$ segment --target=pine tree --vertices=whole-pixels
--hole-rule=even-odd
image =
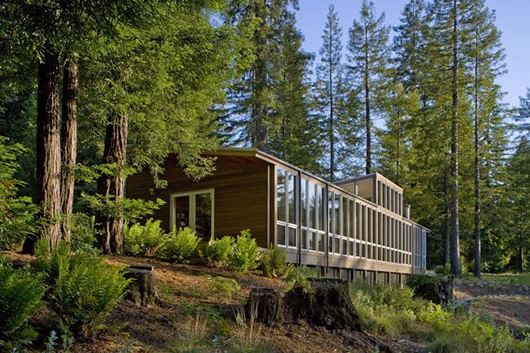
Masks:
[[[502,112],[503,108],[500,104],[503,94],[499,85],[496,80],[504,71],[504,52],[501,46],[500,35],[494,23],[495,19],[494,13],[487,8],[484,0],[473,0],[468,21],[471,34],[469,43],[465,48],[469,57],[469,68],[472,72],[472,90],[471,94],[473,105],[474,145],[474,189],[475,193],[474,222],[474,275],[480,278],[481,274],[481,212],[481,199],[482,201],[481,190],[484,186],[489,197],[496,197],[490,191],[503,180],[498,180],[502,167],[500,162],[506,143],[505,131]],[[491,207],[495,207],[495,202],[486,202]],[[492,216],[492,212],[487,212]]]
[[[364,128],[366,145],[365,158],[365,169],[367,174],[371,173],[373,160],[372,122],[375,116],[380,113],[382,103],[386,97],[389,63],[389,49],[388,45],[389,27],[384,24],[385,14],[377,17],[374,4],[365,0],[362,3],[360,20],[355,20],[352,27],[349,31],[348,54],[349,72],[354,81],[354,90],[359,94],[359,100],[363,102],[364,109],[362,116],[365,124]]]
[[[425,5],[424,0],[410,0],[406,5],[403,11],[400,20],[401,24],[393,28],[396,34],[393,40],[393,51],[395,56],[396,68],[396,76],[399,81],[404,87],[406,92],[413,90],[419,91],[422,87],[423,70],[426,70],[425,33],[428,29],[428,25],[426,22]],[[425,99],[424,94],[420,95]]]
[[[323,43],[319,51],[320,57],[320,62],[317,66],[316,71],[317,80],[315,86],[315,96],[321,116],[322,124],[323,138],[326,142],[326,147],[329,157],[328,168],[328,177],[331,182],[335,179],[336,170],[338,133],[336,120],[339,102],[344,101],[344,68],[342,62],[342,29],[339,25],[338,16],[333,5],[329,6],[327,19],[322,37]]]
[[[296,19],[292,11],[284,10],[278,18],[278,23],[272,23],[272,39],[276,46],[277,54],[273,57],[271,77],[274,83],[271,89],[275,103],[270,115],[272,123],[269,133],[269,152],[280,157],[284,160],[305,169],[318,173],[319,169],[317,163],[322,150],[318,141],[318,126],[315,120],[310,118],[310,107],[309,96],[310,84],[308,78],[310,72],[309,67],[312,56],[301,49],[303,37],[299,30],[295,27]]]

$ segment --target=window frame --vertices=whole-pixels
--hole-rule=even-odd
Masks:
[[[210,194],[211,200],[211,238],[213,239],[215,236],[215,192],[214,188],[207,188],[209,189],[204,189],[185,192],[174,193],[170,193],[169,198],[170,202],[169,203],[170,210],[169,214],[169,218],[170,232],[175,226],[175,211],[174,207],[176,198],[181,197],[188,196],[189,200],[189,228],[195,230],[196,224],[196,195],[201,194]]]

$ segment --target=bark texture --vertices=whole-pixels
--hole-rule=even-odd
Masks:
[[[156,305],[159,301],[156,285],[156,279],[154,274],[154,270],[152,266],[129,266],[124,275],[125,278],[131,279],[128,288],[127,299],[133,301],[138,306],[146,306],[148,307]]]
[[[77,104],[78,82],[78,67],[76,63],[72,61],[67,61],[63,71],[62,119],[61,132],[62,151],[61,158],[62,162],[61,175],[61,189],[63,220],[62,227],[62,235],[65,240],[69,241],[71,232],[71,217],[73,209],[74,192],[76,156],[77,150]]]
[[[451,221],[451,263],[452,273],[457,276],[461,275],[460,253],[459,246],[459,218],[458,201],[459,184],[458,180],[459,170],[459,162],[458,147],[459,133],[458,110],[459,106],[458,101],[458,66],[459,62],[458,57],[458,13],[457,0],[453,0],[453,34],[452,42],[453,48],[452,87],[452,137],[451,145],[452,167],[451,180],[452,184]]]
[[[59,101],[59,83],[60,79],[59,60],[59,54],[50,50],[45,50],[42,60],[38,66],[37,118],[36,159],[36,191],[35,202],[42,205],[41,217],[46,219],[42,235],[49,239],[50,248],[55,247],[61,238],[60,216],[61,212],[61,197],[60,188],[61,184],[60,171],[61,164],[60,147],[60,124]],[[24,253],[33,253],[35,242],[40,235],[34,235],[26,238],[23,249]]]
[[[104,153],[104,163],[109,164],[114,164],[117,172],[113,175],[102,175],[98,180],[98,193],[111,202],[119,202],[123,200],[125,191],[125,173],[127,157],[127,149],[128,121],[126,117],[120,115],[107,125],[106,129]],[[121,254],[123,251],[123,230],[124,220],[122,215],[116,215],[100,214],[98,218],[98,222],[102,227],[102,233],[98,238],[98,246],[106,253]]]

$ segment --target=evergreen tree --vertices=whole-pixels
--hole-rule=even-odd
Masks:
[[[496,80],[504,71],[504,52],[501,46],[500,35],[494,23],[495,19],[494,13],[487,8],[484,0],[473,0],[468,21],[471,33],[469,42],[464,48],[468,51],[470,71],[472,70],[472,90],[470,94],[473,106],[472,110],[474,130],[474,192],[475,196],[474,219],[474,276],[481,278],[481,212],[481,202],[484,196],[495,199],[498,195],[492,190],[503,181],[498,179],[502,176],[502,159],[506,143],[505,130],[502,112],[503,108],[500,104],[503,94]],[[496,208],[496,202],[487,202],[487,206]],[[481,196],[481,191],[485,187],[487,195]],[[489,216],[496,214],[488,210]]]
[[[396,78],[404,87],[406,92],[413,90],[419,91],[422,87],[423,72],[427,69],[426,62],[425,37],[425,32],[428,31],[428,25],[426,21],[425,6],[424,0],[410,0],[406,5],[403,11],[400,20],[401,24],[393,28],[396,34],[393,40],[393,51],[395,56],[394,60],[396,63]],[[425,99],[424,94],[420,95]]]
[[[388,45],[389,27],[384,24],[385,14],[377,17],[374,4],[364,0],[361,8],[359,20],[354,20],[353,25],[349,32],[348,52],[349,72],[354,81],[354,89],[358,94],[359,99],[363,104],[363,111],[361,115],[364,122],[364,128],[366,145],[365,158],[365,169],[367,174],[371,173],[373,160],[372,121],[381,111],[381,106],[386,98],[387,84],[389,73],[389,49]]]
[[[526,271],[527,257],[530,246],[529,236],[530,232],[530,200],[527,193],[530,188],[530,141],[524,136],[519,142],[516,151],[509,162],[508,167],[510,177],[508,185],[508,194],[506,206],[510,208],[509,216],[506,220],[509,225],[509,233],[512,237],[511,242],[516,254],[516,262],[518,271]]]
[[[309,67],[312,56],[301,49],[303,38],[300,32],[295,26],[295,17],[293,11],[285,11],[278,17],[278,23],[274,23],[272,40],[276,45],[277,54],[275,56],[272,68],[274,85],[272,89],[275,104],[271,112],[271,129],[269,133],[269,151],[286,161],[308,170],[318,173],[319,169],[317,163],[322,152],[318,139],[318,128],[317,121],[310,118],[310,84],[307,77],[310,73]]]
[[[345,95],[344,68],[342,62],[342,29],[339,25],[338,16],[333,5],[330,5],[328,12],[327,19],[322,37],[323,42],[319,52],[320,56],[320,62],[316,68],[316,72],[317,80],[315,84],[315,97],[321,118],[323,135],[321,139],[325,141],[327,164],[328,177],[330,181],[335,180],[337,165],[337,141],[340,139],[337,124],[337,117],[341,111],[338,106],[343,105],[345,100]]]

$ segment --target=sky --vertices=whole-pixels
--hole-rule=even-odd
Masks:
[[[496,24],[502,33],[501,39],[506,52],[506,67],[508,71],[498,80],[507,94],[503,100],[513,106],[519,106],[519,97],[526,95],[526,89],[530,87],[530,0],[486,0],[487,6],[496,11]],[[358,18],[362,0],[299,0],[300,9],[297,13],[297,25],[305,37],[303,46],[306,51],[311,52],[317,55],[322,42],[322,35],[329,5],[334,3],[343,31],[343,44],[345,49],[348,31],[352,24],[354,19]],[[408,0],[372,0],[375,4],[378,13],[385,12],[387,24],[394,26],[398,24],[401,13]]]

